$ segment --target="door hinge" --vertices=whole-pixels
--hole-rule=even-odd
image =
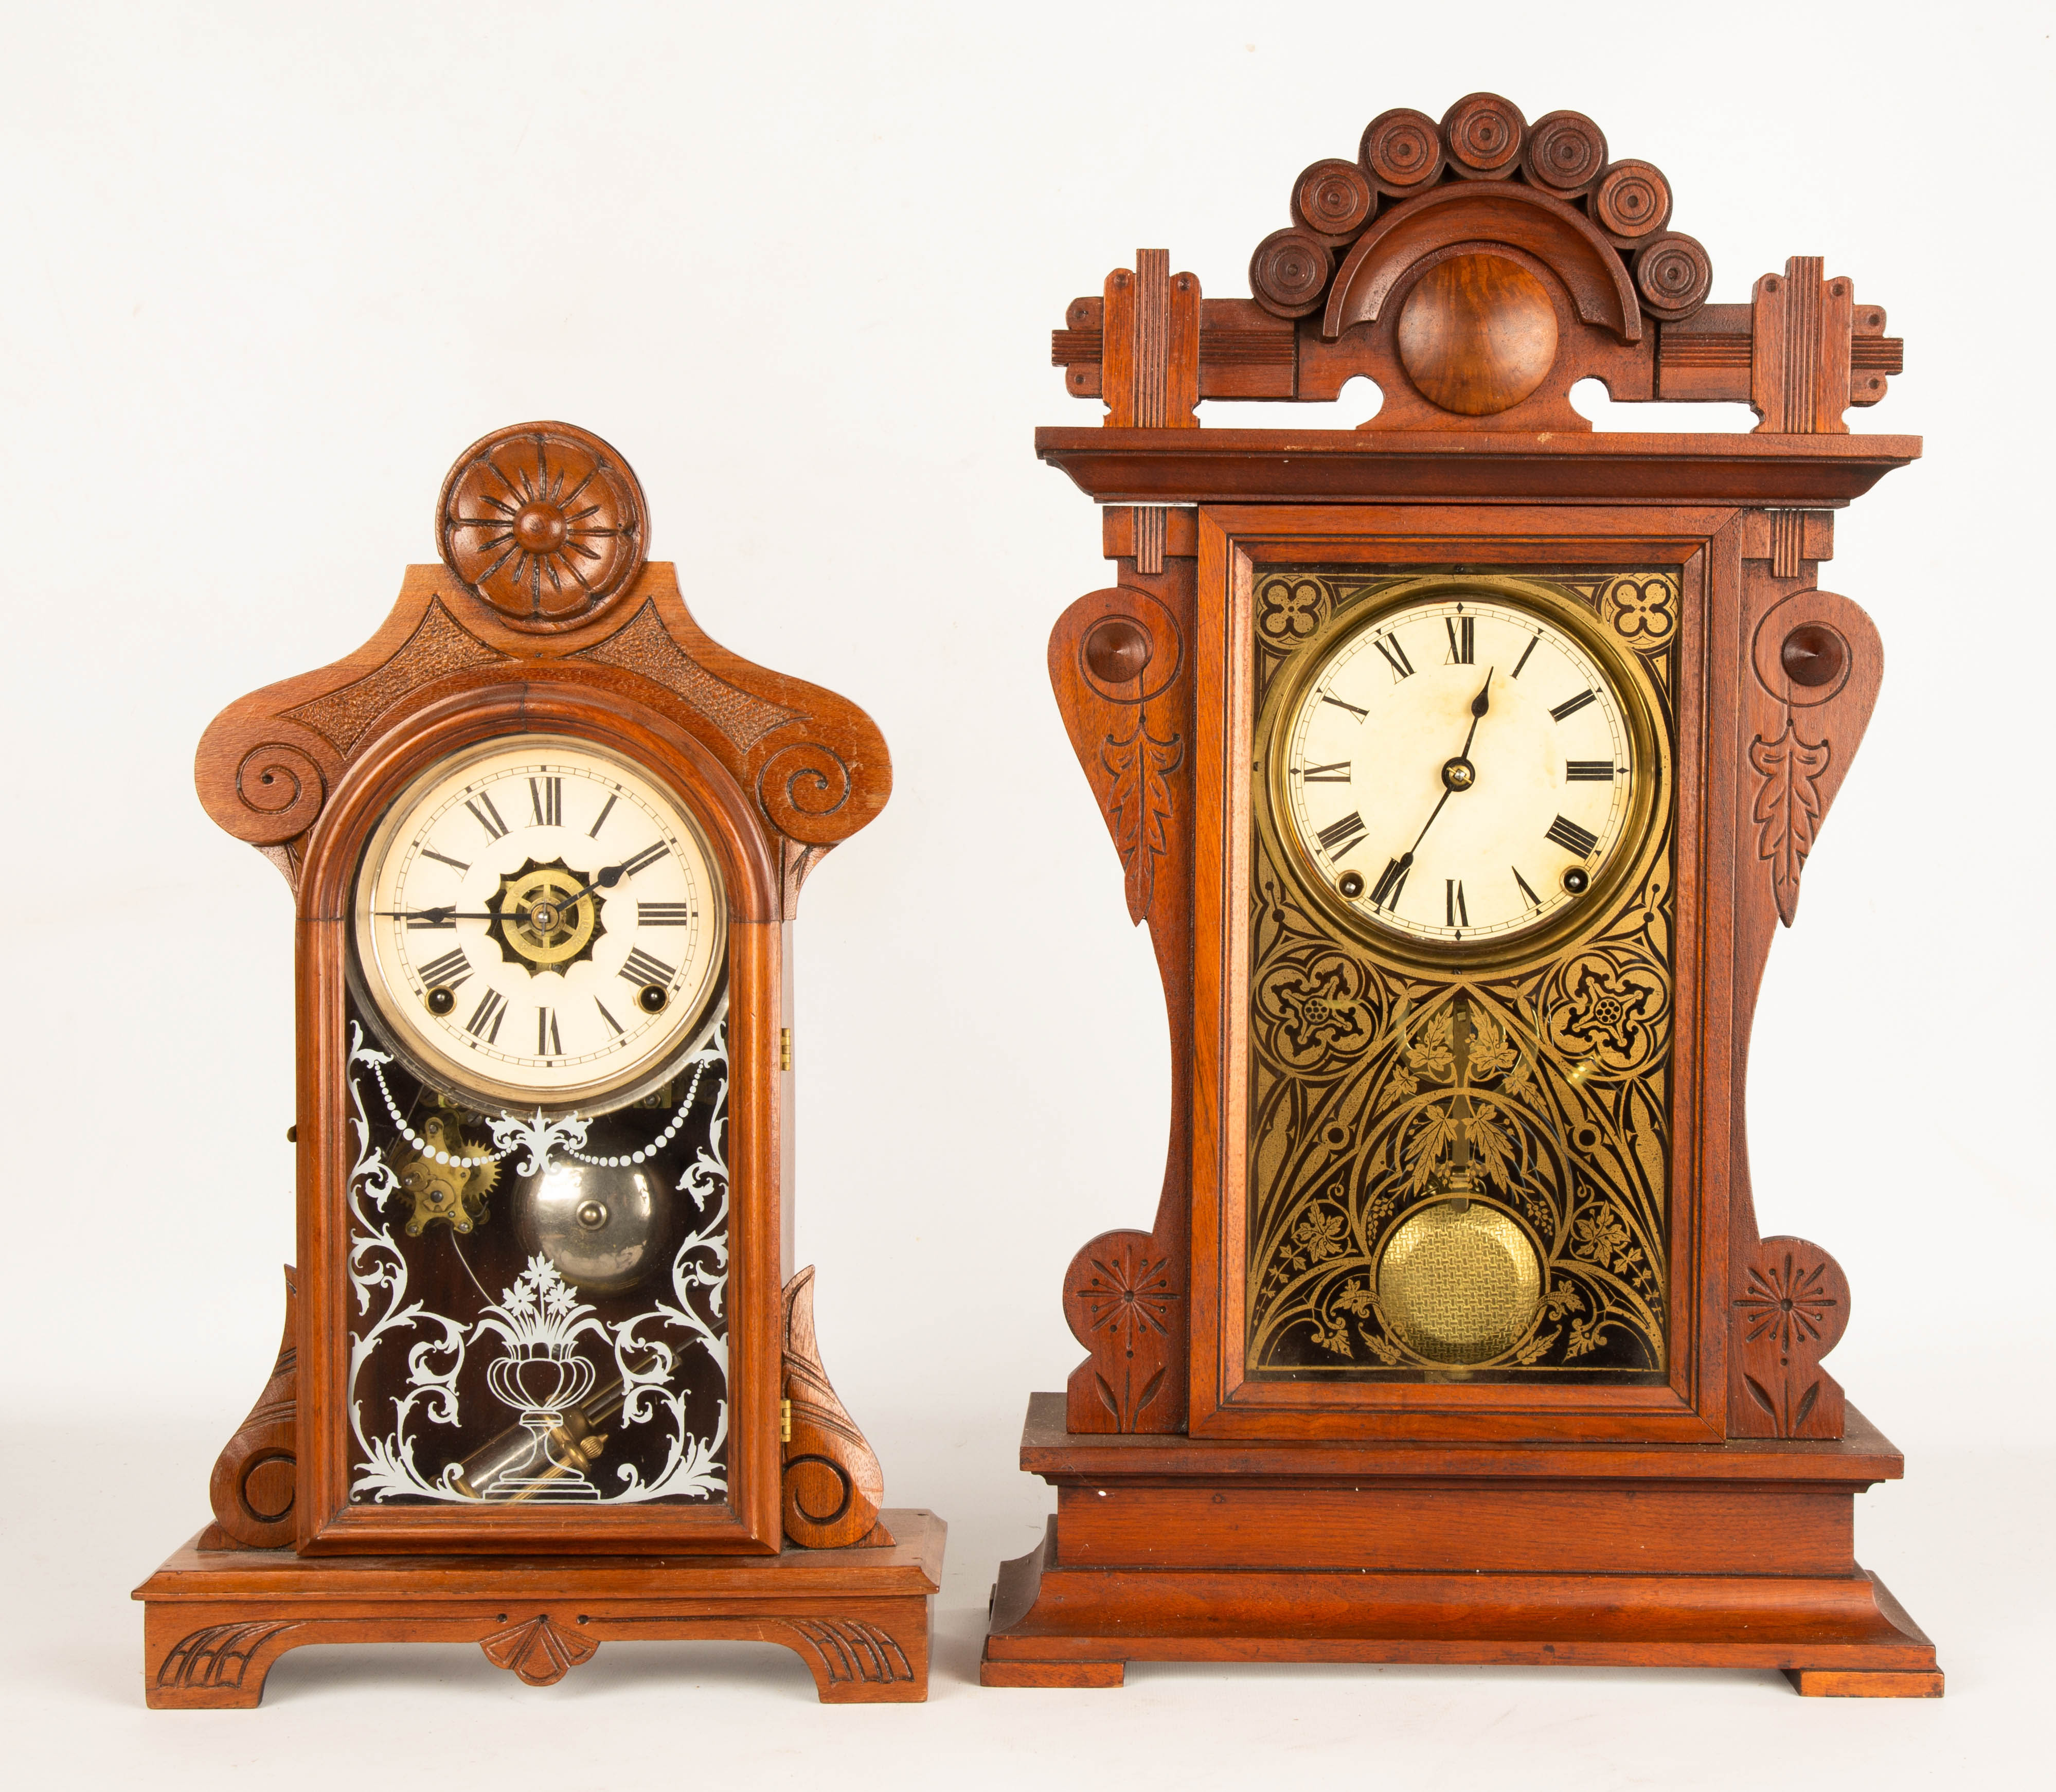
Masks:
[[[789,1071],[792,1067],[792,1046],[791,1028],[782,1027],[780,1030],[779,1068],[781,1072]]]
[[[781,1401],[781,1442],[789,1444],[792,1440],[792,1402],[788,1398]]]

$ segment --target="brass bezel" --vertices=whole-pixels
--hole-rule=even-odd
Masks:
[[[1438,975],[1473,975],[1552,956],[1569,938],[1600,926],[1623,888],[1639,883],[1661,849],[1667,832],[1662,824],[1671,777],[1670,745],[1647,671],[1610,639],[1599,620],[1573,593],[1533,574],[1436,573],[1402,577],[1338,611],[1279,667],[1264,696],[1253,735],[1257,753],[1252,817],[1276,862],[1317,909],[1381,955]],[[1474,941],[1420,940],[1373,921],[1319,875],[1287,818],[1284,741],[1302,699],[1342,644],[1398,609],[1469,595],[1532,611],[1576,640],[1610,683],[1629,730],[1636,768],[1653,770],[1634,779],[1619,846],[1603,864],[1582,900],[1531,928]],[[1278,565],[1266,572],[1315,570]]]
[[[346,967],[348,983],[382,1025],[381,1041],[424,1086],[467,1095],[481,1106],[554,1115],[573,1113],[592,1114],[627,1106],[666,1080],[679,1058],[697,1049],[706,1031],[702,1022],[726,983],[729,896],[719,860],[694,808],[670,783],[651,768],[601,742],[567,734],[516,730],[483,738],[436,759],[411,777],[389,805],[366,843],[354,874]],[[627,1074],[549,1093],[476,1074],[453,1058],[427,1055],[394,1011],[401,1000],[370,973],[363,962],[371,896],[378,867],[389,851],[413,798],[461,765],[493,756],[516,746],[595,757],[652,785],[667,797],[698,850],[710,886],[706,908],[712,936],[706,972],[683,1009],[670,1047]]]

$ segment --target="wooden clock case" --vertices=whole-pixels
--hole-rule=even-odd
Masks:
[[[1117,1686],[1128,1659],[1346,1660],[1775,1667],[1809,1695],[1937,1695],[1933,1647],[1853,1554],[1854,1494],[1903,1472],[1902,1459],[1820,1365],[1848,1321],[1847,1283],[1818,1246],[1758,1232],[1743,1132],[1746,1042],[1772,935],[1794,918],[1803,864],[1865,727],[1883,667],[1876,631],[1856,604],[1817,586],[1837,509],[1920,453],[1918,438],[1849,434],[1844,409],[1878,401],[1902,357],[1879,309],[1806,257],[1758,280],[1749,305],[1710,305],[1705,251],[1671,229],[1669,186],[1648,163],[1611,160],[1599,128],[1575,113],[1528,121],[1503,97],[1473,94],[1437,121],[1404,110],[1372,121],[1357,158],[1316,162],[1293,186],[1291,224],[1257,247],[1248,299],[1212,299],[1155,250],[1070,307],[1054,348],[1071,394],[1105,402],[1102,426],[1039,429],[1037,451],[1100,504],[1116,583],[1072,604],[1051,635],[1049,671],[1070,739],[1121,858],[1130,916],[1150,926],[1169,1010],[1173,1122],[1154,1225],[1101,1234],[1077,1253],[1062,1290],[1066,1319],[1089,1355],[1063,1394],[1031,1396],[1020,1462],[1058,1489],[1043,1544],[999,1572],[981,1675],[987,1686]],[[1252,645],[1266,572],[1312,565],[1399,572],[1659,569],[1675,593],[1675,929],[1667,1371],[1654,1386],[1255,1379],[1243,1359],[1248,1098]],[[1761,420],[1750,433],[1595,433],[1568,400],[1584,378],[1603,380],[1614,399],[1747,402]],[[1350,431],[1200,428],[1199,399],[1328,400],[1361,374],[1384,393],[1378,416]]]
[[[146,1607],[145,1692],[152,1707],[254,1707],[277,1656],[305,1643],[470,1640],[529,1684],[551,1684],[611,1638],[731,1637],[783,1642],[802,1656],[828,1702],[924,1699],[931,1616],[945,1532],[931,1513],[882,1510],[883,1474],[821,1367],[813,1323],[813,1268],[792,1268],[790,927],[803,881],[824,855],[876,816],[890,793],[890,761],[875,724],[847,699],[729,654],[694,623],[670,564],[646,562],[646,512],[635,475],[605,442],[568,425],[536,422],[496,433],[459,458],[437,508],[443,564],[411,568],[385,625],[349,659],[243,698],[212,724],[197,754],[196,785],[211,816],[278,864],[297,897],[299,1269],[287,1268],[286,1331],[270,1383],[216,1464],[209,1489],[215,1520],[136,1592]],[[584,738],[627,753],[688,801],[715,853],[729,901],[728,1496],[717,1502],[461,1506],[352,1502],[346,1417],[350,1244],[344,1201],[359,1147],[346,1087],[345,965],[354,880],[366,837],[410,777],[459,746],[516,731]],[[484,482],[550,496],[581,489],[556,508],[587,529],[582,565],[549,546],[563,527],[544,514],[542,552],[508,559],[464,525],[459,496]]]

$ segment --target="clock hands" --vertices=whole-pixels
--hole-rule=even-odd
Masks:
[[[1472,721],[1460,753],[1445,762],[1440,771],[1444,790],[1411,847],[1403,855],[1390,861],[1370,895],[1373,904],[1396,904],[1418,849],[1452,794],[1475,787],[1476,770],[1468,756],[1480,722],[1489,711],[1490,682],[1497,667],[1489,669],[1485,680],[1470,706]]]
[[[544,906],[560,915],[595,890],[611,890],[623,880],[654,860],[650,852],[646,850],[617,864],[603,868],[579,888],[550,904],[531,906]],[[464,912],[457,910],[453,904],[417,910],[372,912],[377,918],[395,918],[425,921],[434,926],[461,919],[480,919],[493,921],[508,918],[497,911]]]

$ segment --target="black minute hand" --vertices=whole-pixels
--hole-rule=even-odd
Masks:
[[[1471,706],[1473,722],[1458,758],[1467,758],[1479,722],[1488,712],[1489,687],[1492,677],[1496,671],[1495,667],[1489,669],[1487,678]]]

